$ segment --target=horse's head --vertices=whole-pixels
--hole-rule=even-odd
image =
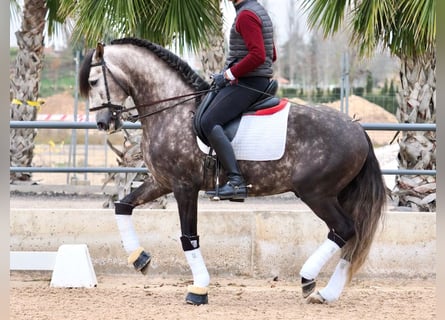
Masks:
[[[88,97],[92,111],[97,111],[96,118],[97,126],[99,130],[112,131],[118,130],[122,125],[121,114],[125,104],[126,99],[130,96],[129,82],[125,74],[119,66],[118,61],[120,61],[113,51],[109,49],[105,52],[105,46],[99,43],[96,48],[87,54],[82,64],[79,79],[80,92],[83,96]]]

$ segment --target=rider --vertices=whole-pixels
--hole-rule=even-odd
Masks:
[[[273,74],[272,64],[276,59],[276,51],[273,39],[273,24],[264,7],[255,0],[231,0],[237,13],[230,32],[229,51],[223,71],[212,76],[219,91],[202,117],[201,127],[209,143],[216,153],[228,177],[228,182],[218,190],[219,199],[242,199],[247,197],[247,188],[245,180],[240,171],[231,143],[223,131],[223,126],[242,113],[261,96],[261,92],[266,89]],[[216,196],[216,190],[205,192],[211,196]]]

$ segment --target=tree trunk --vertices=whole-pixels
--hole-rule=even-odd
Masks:
[[[402,89],[399,95],[399,108],[396,115],[400,123],[436,123],[436,52],[434,51],[421,58],[413,59],[402,59],[400,75]],[[402,131],[399,141],[400,148],[398,159],[400,169],[417,169],[436,170],[436,131]],[[425,175],[401,175],[396,177],[396,186],[393,194],[399,206],[411,207],[417,211],[436,211],[436,177]]]
[[[218,23],[221,27],[218,32],[208,36],[209,45],[207,47],[203,47],[200,53],[200,57],[202,68],[202,77],[209,82],[211,82],[210,75],[214,73],[222,71],[225,61],[225,55],[224,50],[225,46],[224,35],[222,30],[223,26],[223,14],[221,10],[220,17],[214,17],[219,19]]]
[[[36,120],[41,72],[43,66],[44,48],[44,36],[45,20],[47,9],[45,0],[24,0],[23,15],[21,30],[16,32],[17,42],[19,49],[13,70],[10,77],[10,93],[11,97],[10,114],[10,120],[29,121]],[[10,166],[17,167],[27,167],[31,165],[34,153],[34,140],[37,130],[35,129],[25,129],[19,128],[10,130]],[[10,173],[10,183],[19,180],[29,181],[31,178],[31,173]]]

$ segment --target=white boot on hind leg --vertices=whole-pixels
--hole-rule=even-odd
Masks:
[[[327,286],[316,292],[310,295],[307,300],[307,303],[313,303],[311,304],[322,303],[330,303],[338,300],[342,292],[347,281],[350,267],[350,262],[344,259],[340,259],[339,263],[337,264],[336,268],[327,285]]]
[[[320,246],[307,260],[302,267],[300,272],[300,276],[309,280],[315,279],[318,275],[323,266],[327,263],[330,258],[340,249],[339,245],[330,239],[326,239]]]
[[[300,274],[302,278],[302,292],[303,298],[305,298],[312,294],[315,289],[316,285],[316,278],[323,267],[332,256],[340,249],[339,245],[330,239],[326,239],[320,246],[306,261],[301,269]]]

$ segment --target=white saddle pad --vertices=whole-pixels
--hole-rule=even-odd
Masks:
[[[284,155],[287,129],[287,122],[290,105],[288,101],[284,100],[280,103],[286,103],[285,107],[279,111],[269,115],[248,114],[243,116],[236,134],[232,141],[232,144],[237,160],[262,161],[278,160]],[[208,154],[209,148],[197,137],[198,144],[201,151]]]

